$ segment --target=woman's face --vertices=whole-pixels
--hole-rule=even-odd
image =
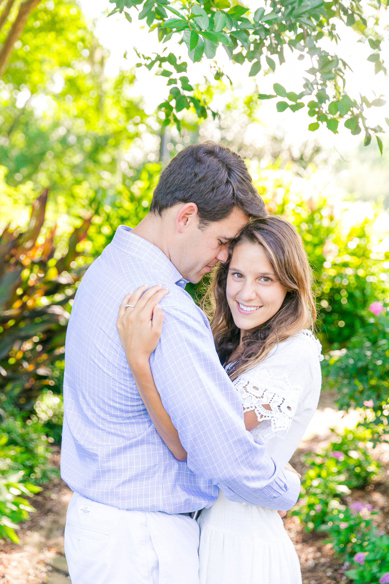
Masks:
[[[227,300],[235,325],[244,333],[264,323],[277,313],[283,303],[287,290],[278,280],[262,246],[256,243],[242,242],[235,247],[232,255],[227,279],[226,294]]]

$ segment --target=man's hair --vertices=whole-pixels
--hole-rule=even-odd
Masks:
[[[154,193],[150,211],[160,215],[166,209],[178,203],[186,203],[191,202],[197,205],[200,222],[204,224],[225,219],[236,206],[250,217],[261,218],[267,215],[263,201],[252,184],[252,179],[242,158],[231,150],[211,142],[188,146],[173,158],[161,174],[160,179]]]

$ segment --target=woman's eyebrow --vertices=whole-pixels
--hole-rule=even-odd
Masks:
[[[275,277],[275,273],[273,272],[260,272],[256,275],[261,276],[271,276]],[[236,268],[230,265],[229,270],[239,271],[243,271],[239,268]]]

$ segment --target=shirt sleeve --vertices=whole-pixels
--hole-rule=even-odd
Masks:
[[[170,295],[170,302],[162,302],[165,315],[162,335],[156,350],[151,357],[152,372],[163,403],[178,431],[182,443],[187,452],[187,465],[193,472],[221,486],[229,498],[267,507],[288,510],[294,505],[299,495],[300,483],[296,476],[279,469],[265,450],[263,443],[256,443],[244,426],[242,405],[237,392],[221,365],[216,352],[211,332],[205,316],[198,308],[187,303],[187,309],[183,311],[182,301],[179,309],[173,305],[174,295]]]

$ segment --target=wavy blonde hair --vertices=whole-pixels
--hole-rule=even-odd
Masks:
[[[276,215],[250,222],[245,226],[239,235],[231,244],[227,261],[218,268],[212,284],[214,314],[211,325],[219,357],[223,365],[228,364],[234,352],[234,362],[228,370],[230,377],[234,379],[244,372],[264,360],[276,345],[306,328],[312,329],[316,318],[316,310],[312,290],[312,272],[300,237],[293,226],[287,221]],[[240,330],[235,324],[226,299],[226,286],[229,267],[234,249],[239,245],[247,242],[262,246],[278,280],[287,290],[285,298],[278,312],[265,322],[245,334],[241,349],[238,349],[240,342]]]

